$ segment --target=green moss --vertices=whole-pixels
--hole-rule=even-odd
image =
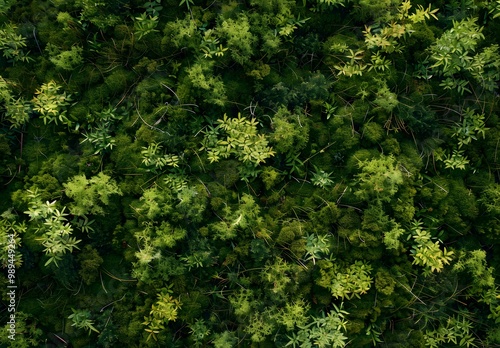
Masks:
[[[396,138],[391,137],[387,137],[381,144],[382,150],[383,148],[384,153],[389,154],[398,155],[401,151],[399,144]]]
[[[280,182],[282,178],[279,172],[275,169],[271,167],[265,167],[260,175],[265,185],[266,190],[269,190],[279,182]]]
[[[300,222],[296,221],[291,221],[293,222],[286,223],[281,229],[275,241],[280,244],[291,243],[294,239],[302,237],[304,233],[303,227]]]
[[[362,140],[366,140],[372,144],[380,142],[383,138],[385,133],[383,128],[378,123],[372,122],[368,122],[363,126],[362,133]]]
[[[358,133],[349,125],[345,125],[337,129],[336,129],[332,135],[332,142],[336,143],[336,148],[341,151],[346,151],[358,146],[360,137]]]
[[[48,341],[57,331],[74,346],[281,346],[303,345],[301,330],[316,328],[315,320],[340,308],[339,288],[359,276],[359,262],[372,267],[369,291],[343,300],[347,330],[339,326],[347,345],[363,347],[371,345],[425,347],[425,334],[468,308],[474,340],[470,345],[495,344],[495,325],[494,272],[481,283],[484,289],[458,271],[470,262],[463,257],[473,250],[484,250],[484,269],[498,269],[499,210],[497,195],[499,130],[496,89],[487,92],[471,74],[480,67],[451,72],[450,78],[468,80],[463,96],[448,89],[435,59],[426,59],[437,38],[447,34],[455,22],[489,12],[482,2],[469,9],[439,1],[431,7],[440,9],[438,17],[412,24],[412,36],[396,33],[426,11],[413,3],[411,18],[399,19],[398,5],[363,0],[335,7],[315,1],[259,0],[206,4],[190,1],[131,1],[24,1],[14,4],[10,0],[1,8],[0,49],[0,160],[2,178],[0,240],[12,229],[27,230],[19,234],[23,265],[15,270],[21,295],[19,307],[31,317],[27,327],[40,328]],[[54,210],[86,215],[94,231],[83,230],[73,215],[58,216],[80,246],[56,265],[45,266],[43,219],[28,215],[30,191],[37,187],[43,201],[39,213]],[[219,137],[217,151],[236,153],[235,140],[257,128],[258,137],[247,139],[248,154],[262,153],[260,137],[269,141],[275,155],[246,167],[233,158],[209,159],[201,144],[213,126],[228,127],[218,119],[240,113],[248,120],[227,137]],[[48,123],[29,107],[37,89],[53,80],[73,98],[65,114],[72,124]],[[433,240],[455,253],[447,271],[426,273],[414,261],[418,220]],[[473,106],[485,113],[486,136],[457,147],[456,128],[463,122],[464,110]],[[153,143],[161,144],[163,152],[179,156],[175,166],[145,167],[143,150]],[[486,19],[481,33],[460,43],[473,45],[478,55],[496,40],[497,22]],[[94,188],[83,180],[107,174],[119,190],[103,203]],[[71,308],[89,311],[99,333],[90,335],[71,326]],[[18,42],[25,41],[30,61],[12,60],[8,55],[14,44],[4,43],[11,28]],[[464,169],[445,168],[442,155],[461,149],[470,162]],[[157,30],[140,39],[135,32],[141,15],[159,16]],[[85,138],[99,129],[113,146],[99,153]],[[16,110],[9,102],[26,101],[27,122],[10,128]],[[150,337],[143,323],[153,310],[163,328]],[[175,298],[181,303],[177,318],[160,317],[170,309],[153,307],[160,303],[170,304]],[[359,74],[345,77],[335,65],[366,64]],[[375,54],[389,62],[382,70],[369,65]],[[315,186],[322,171],[332,181],[321,187]],[[302,325],[291,324],[289,318],[304,315]],[[458,294],[467,295],[467,305],[450,297]],[[210,333],[196,337],[203,325]],[[317,336],[309,344],[320,344],[323,337]],[[116,108],[113,117],[103,111]]]
[[[136,75],[132,72],[128,71],[124,69],[119,68],[113,70],[112,73],[105,78],[104,81],[110,92],[115,95],[125,92],[129,85],[135,78]]]
[[[373,149],[367,150],[369,149],[364,149],[356,151],[349,159],[348,159],[346,164],[346,168],[350,173],[354,173],[358,171],[359,169],[359,163],[365,161],[370,160],[376,158],[380,156],[380,154],[377,150]]]

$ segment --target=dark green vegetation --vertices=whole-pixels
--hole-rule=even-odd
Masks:
[[[2,326],[7,322],[7,235],[14,234],[17,241],[17,337],[10,342],[6,328],[0,332],[0,345],[14,347],[64,346],[63,339],[76,347],[405,347],[500,347],[500,294],[495,279],[500,279],[500,129],[498,113],[500,2],[491,0],[436,1],[322,0],[251,0],[247,1],[163,0],[0,0],[0,215]]]

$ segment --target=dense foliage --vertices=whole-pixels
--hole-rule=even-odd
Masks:
[[[478,347],[500,346],[500,203],[499,103],[500,57],[500,1],[488,0],[301,0],[107,0],[0,0],[0,232],[2,303],[0,345],[12,347],[68,346],[79,347],[371,347]],[[15,240],[17,298],[15,342],[8,337],[8,240]]]

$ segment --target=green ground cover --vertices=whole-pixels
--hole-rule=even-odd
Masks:
[[[500,133],[498,95],[500,76],[500,2],[491,0],[430,1],[420,0],[240,0],[129,0],[0,0],[0,249],[2,297],[0,347],[398,347],[418,347],[500,347],[500,244]],[[8,292],[13,284],[17,285],[14,310]],[[15,341],[9,329],[10,314],[15,314]]]

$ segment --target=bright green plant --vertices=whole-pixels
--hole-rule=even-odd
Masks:
[[[311,234],[304,238],[306,239],[306,244],[305,248],[306,252],[304,258],[305,261],[312,260],[313,264],[315,264],[317,259],[320,259],[328,255],[330,243],[328,235],[323,235],[319,236],[314,234]]]
[[[361,170],[361,173],[357,174],[358,189],[353,193],[361,199],[367,200],[374,199],[380,201],[388,201],[398,190],[398,186],[403,183],[403,174],[399,168],[395,158],[392,156],[382,156],[376,159],[361,161],[358,164]]]
[[[300,328],[306,326],[308,319],[308,313],[310,309],[310,305],[303,299],[299,299],[294,301],[286,303],[284,307],[280,309],[278,316],[278,322],[285,327],[287,331],[291,331],[298,327]]]
[[[69,30],[71,27],[76,21],[71,15],[67,12],[62,11],[57,14],[57,19],[56,17],[57,22],[63,24],[64,28],[63,30]],[[46,49],[50,44],[51,43],[47,44]]]
[[[500,1],[498,0],[494,1],[489,2],[489,13],[493,15],[492,18],[494,19],[499,17],[500,15]]]
[[[376,96],[374,102],[378,107],[387,112],[391,113],[398,104],[399,102],[396,94],[390,91],[385,81],[383,81],[377,91]]]
[[[43,120],[44,124],[55,122],[56,126],[60,122],[70,127],[72,123],[66,116],[66,109],[70,104],[71,100],[71,96],[65,93],[67,92],[59,93],[61,86],[52,81],[43,84],[40,88],[36,90],[35,94],[36,94],[32,101],[34,105],[34,111],[38,112]]]
[[[279,29],[278,33],[280,37],[281,36],[287,37],[291,36],[294,31],[300,27],[301,27],[311,18],[307,18],[301,19],[299,14],[298,18],[293,17],[291,18],[287,18],[284,16],[280,16],[278,26],[279,24]]]
[[[268,336],[270,336],[275,329],[276,325],[274,318],[274,313],[273,309],[267,308],[265,310],[253,313],[250,317],[249,323],[244,328],[245,332],[249,335],[252,342],[264,342]]]
[[[459,251],[457,254],[457,259],[453,266],[453,272],[466,272],[466,277],[472,277],[471,285],[467,290],[467,294],[472,297],[478,297],[481,301],[491,306],[492,310],[492,314],[498,314],[498,308],[495,309],[499,301],[498,290],[494,274],[494,268],[488,265],[487,254],[484,250],[477,249],[472,251]],[[493,317],[498,320],[498,316]]]
[[[31,103],[27,102],[22,98],[16,98],[13,94],[11,90],[11,83],[0,76],[0,103],[3,103],[3,107],[5,111],[4,115],[5,119],[12,123],[11,128],[18,128],[25,124],[29,119],[32,111],[32,107]]]
[[[191,333],[190,331],[190,336],[193,340],[194,344],[194,347],[201,347],[204,343],[209,337],[211,333],[210,329],[207,326],[204,320],[202,319],[196,319],[194,323],[190,325]]]
[[[83,58],[82,54],[83,52],[83,48],[79,46],[72,46],[70,50],[62,51],[49,43],[46,48],[49,50],[50,60],[56,67],[63,70],[72,71],[83,63]]]
[[[414,31],[413,29],[415,24],[423,22],[431,18],[437,19],[436,15],[437,9],[425,8],[420,5],[413,11],[409,11],[413,8],[410,0],[405,0],[398,6],[397,13],[391,12],[391,7],[388,2],[382,2],[382,7],[380,2],[373,2],[374,5],[369,1],[361,1],[361,11],[368,11],[370,16],[376,15],[380,15],[380,19],[376,21],[377,24],[370,26],[366,26],[363,32],[365,39],[365,47],[358,47],[354,49],[343,43],[336,43],[329,48],[333,55],[339,62],[333,65],[333,69],[337,70],[339,75],[344,75],[348,77],[357,76],[363,76],[363,72],[372,70],[381,71],[389,70],[392,63],[388,55],[395,53],[402,53],[404,48],[404,39],[410,36]],[[373,9],[369,9],[374,6],[377,7],[379,14],[375,13]]]
[[[440,248],[440,241],[434,241],[437,239],[432,236],[428,230],[424,229],[422,221],[415,221],[412,226],[411,233],[408,237],[413,239],[413,244],[410,252],[414,256],[413,264],[414,264],[424,267],[424,274],[429,274],[433,272],[439,272],[443,270],[444,266],[450,264],[453,258],[454,252],[445,248],[447,247]]]
[[[110,107],[97,113],[89,114],[87,119],[95,119],[94,123],[88,126],[88,132],[83,133],[84,139],[80,142],[83,143],[88,142],[93,146],[95,155],[99,154],[102,155],[108,151],[112,150],[115,145],[115,140],[111,134],[115,122],[121,119],[121,116],[117,114],[116,109]]]
[[[486,47],[482,51],[475,55],[474,54],[470,68],[471,76],[484,88],[489,91],[495,91],[498,87],[497,82],[500,77],[500,57],[498,44],[493,44],[493,45]]]
[[[247,15],[241,14],[238,18],[234,19],[230,18],[223,20],[221,24],[217,28],[217,34],[221,37],[226,39],[228,49],[233,60],[239,64],[243,65],[249,62],[251,57],[255,53],[254,45],[257,40],[255,36],[252,32],[250,24]]]
[[[380,54],[382,53],[378,52],[375,52],[375,53],[371,55],[370,60],[368,71],[370,71],[373,69],[380,71],[384,71],[389,70],[391,65],[391,61],[385,57]]]
[[[174,226],[167,221],[155,224],[149,220],[143,224],[144,227],[134,234],[140,250],[134,254],[138,261],[134,265],[134,277],[141,279],[145,276],[139,272],[146,266],[151,267],[150,264],[156,260],[159,264],[165,257],[165,252],[162,254],[164,250],[175,247],[178,242],[186,237],[187,231],[180,227]],[[180,258],[190,269],[193,267],[203,267],[204,264],[210,264],[210,255],[203,251],[197,251],[191,255]]]
[[[500,55],[498,52],[498,45],[492,45],[485,48],[479,53],[475,53],[478,45],[484,39],[483,28],[477,24],[477,18],[472,17],[458,21],[453,21],[453,28],[448,30],[430,47],[431,58],[435,63],[430,67],[446,78],[441,84],[445,89],[455,90],[461,95],[466,91],[470,93],[472,91],[466,86],[470,84],[469,79],[464,79],[464,73],[469,73],[472,78],[484,88],[491,91],[497,88],[496,82],[500,76]]]
[[[83,134],[84,138],[81,142],[82,143],[88,142],[91,143],[95,150],[93,155],[101,154],[101,155],[107,151],[112,150],[115,145],[115,139],[111,136],[110,131],[110,126],[105,124],[101,124],[96,127],[94,127],[88,132]]]
[[[352,264],[344,268],[342,265],[331,260],[323,260],[318,263],[321,275],[317,281],[317,284],[330,290],[333,297],[344,299],[360,298],[360,296],[366,293],[371,288],[373,281],[371,274],[372,266],[368,263],[364,261],[356,261]]]
[[[164,190],[157,186],[154,186],[145,190],[144,190],[143,194],[140,199],[140,203],[135,206],[134,209],[137,215],[141,218],[147,221],[158,220],[162,220],[166,216],[172,212],[174,208],[174,197],[170,190]]]
[[[71,225],[67,221],[66,217],[68,214],[64,213],[64,209],[61,211],[55,209],[53,214],[49,219],[45,219],[44,226],[44,233],[41,239],[42,241],[42,245],[45,247],[44,252],[50,257],[44,265],[48,265],[53,262],[57,265],[57,261],[61,260],[63,255],[69,252],[70,254],[75,249],[79,249],[77,245],[80,241],[71,236],[73,230]]]
[[[58,266],[57,261],[61,261],[64,254],[70,253],[75,249],[79,249],[77,245],[81,241],[72,236],[73,228],[66,218],[69,214],[65,213],[65,207],[61,210],[56,209],[56,201],[43,203],[40,198],[40,194],[36,191],[28,190],[28,196],[30,200],[29,205],[29,210],[24,212],[29,215],[31,221],[36,222],[36,231],[41,234],[40,241],[45,248],[44,251],[49,258],[45,264],[46,266],[52,263]]]
[[[387,232],[384,233],[383,242],[385,245],[387,249],[398,250],[402,247],[402,244],[399,238],[405,234],[405,230],[397,223],[393,221],[391,223],[391,229]]]
[[[212,29],[208,29],[203,32],[203,39],[201,44],[200,49],[203,53],[204,58],[212,58],[213,56],[220,57],[224,56],[224,53],[229,49],[224,47],[220,43],[219,38],[215,37],[215,31]]]
[[[20,348],[35,347],[39,347],[43,345],[45,340],[43,337],[45,332],[40,327],[39,322],[29,314],[18,310],[15,313],[15,330],[16,334],[13,341],[10,331],[10,324],[2,325],[2,329],[0,332],[0,345],[3,347]]]
[[[465,92],[471,93],[471,91],[467,86],[469,85],[469,81],[459,78],[450,77],[446,77],[440,84],[440,86],[444,88],[446,90],[456,90],[461,96]]]
[[[86,310],[76,310],[72,308],[73,313],[67,317],[72,321],[72,326],[77,327],[75,328],[87,330],[89,335],[90,335],[92,331],[99,333],[99,332],[94,326],[94,322],[90,319],[91,315],[90,311]]]
[[[331,104],[327,102],[324,102],[323,105],[324,106],[327,120],[329,120],[333,115],[334,117],[336,110],[337,112],[338,105],[336,105],[335,101],[331,103]]]
[[[71,180],[64,184],[66,196],[73,199],[73,202],[68,205],[70,210],[73,215],[82,216],[90,214],[104,215],[106,210],[102,207],[109,205],[111,196],[114,195],[122,195],[121,191],[118,187],[115,180],[102,172],[88,180],[84,175],[74,176]]]
[[[158,259],[161,255],[152,243],[152,237],[146,229],[136,233],[135,236],[140,243],[140,247],[139,251],[134,254],[137,259],[137,261],[134,265],[136,269],[140,269],[141,266],[147,265],[153,261],[153,260]],[[136,273],[138,271],[133,271],[132,276],[140,279],[141,275]]]
[[[416,9],[413,13],[409,13],[412,7],[410,0],[405,0],[400,4],[397,14],[393,16],[393,20],[389,24],[375,30],[372,26],[365,27],[364,36],[365,34],[365,42],[368,48],[372,50],[378,50],[389,53],[395,52],[399,52],[403,49],[399,40],[410,35],[413,31],[413,25],[419,23],[424,22],[428,19],[432,18],[437,19],[436,14],[439,9],[431,9],[430,3],[427,9],[418,4]]]
[[[27,102],[22,98],[16,98],[11,91],[12,83],[0,76],[0,103],[3,103],[3,109],[5,110],[4,117],[7,120],[12,124],[10,128],[18,128],[25,124],[29,119],[32,111],[32,107],[31,103]]]
[[[325,348],[330,347],[335,348],[346,347],[348,338],[345,335],[347,328],[348,321],[345,317],[350,313],[342,309],[342,303],[339,308],[333,303],[333,307],[326,316],[324,312],[321,312],[321,316],[311,318],[308,324],[301,326],[299,330],[287,336],[289,340],[284,347],[300,348],[298,347],[314,347]]]
[[[135,17],[134,26],[135,29],[134,34],[140,40],[147,35],[154,32],[159,32],[156,28],[158,24],[158,15],[151,16],[146,13],[142,13],[139,17]]]
[[[274,147],[278,153],[284,153],[297,152],[303,149],[307,144],[309,137],[309,125],[305,116],[300,110],[297,110],[293,113],[289,111],[286,107],[280,107],[276,113],[272,118],[272,123],[271,125],[274,131],[270,135],[269,139],[274,145]]]
[[[261,273],[261,277],[265,282],[265,284],[271,285],[270,291],[274,299],[280,299],[284,300],[287,298],[286,293],[290,288],[293,284],[294,273],[296,273],[295,269],[295,265],[292,263],[288,263],[278,256],[272,263],[268,262]]]
[[[238,167],[238,170],[241,180],[247,182],[247,183],[251,181],[256,178],[256,177],[262,173],[262,169],[254,166],[254,165],[250,163],[246,163]]]
[[[179,192],[187,188],[188,186],[187,177],[181,172],[182,173],[168,174],[164,177],[164,183],[173,191]]]
[[[260,174],[260,178],[261,178],[267,190],[271,189],[275,185],[282,180],[282,176],[280,172],[274,168],[272,167],[266,166],[262,171]]]
[[[437,19],[436,15],[437,9],[431,9],[431,5],[427,8],[418,5],[415,11],[411,11],[412,5],[409,0],[405,0],[399,5],[397,13],[392,13],[388,7],[380,10],[384,18],[382,25],[378,20],[376,25],[366,26],[363,32],[365,39],[365,45],[367,49],[352,49],[347,47],[347,45],[334,45],[331,50],[340,53],[349,53],[344,55],[345,59],[332,67],[338,71],[339,75],[344,75],[348,77],[357,75],[362,76],[364,71],[368,68],[368,72],[373,69],[383,71],[389,69],[391,63],[387,56],[381,54],[401,53],[404,47],[403,40],[414,32],[413,28],[415,24],[423,22],[431,18]],[[362,2],[365,7],[371,7],[368,2]],[[370,15],[375,14],[370,9]],[[378,7],[381,3],[376,3]]]
[[[16,0],[3,0],[1,1],[0,2],[0,14],[6,14],[10,8],[10,7],[14,5],[15,1]]]
[[[27,123],[29,119],[32,112],[32,104],[29,102],[21,98],[16,99],[12,98],[5,103],[5,117],[12,123],[11,128],[18,128]]]
[[[203,214],[204,210],[205,212],[207,201],[207,193],[203,184],[197,184],[199,185],[194,185],[183,188],[179,191],[177,193],[176,197],[178,202],[175,207],[176,211],[189,221],[198,223],[204,221]]]
[[[445,168],[450,169],[458,169],[465,170],[467,166],[470,162],[464,154],[464,150],[453,150],[452,154],[447,154],[444,158],[440,156],[437,157],[438,160],[442,160],[445,165]]]
[[[445,76],[450,76],[464,69],[471,59],[466,56],[474,51],[480,40],[484,39],[483,28],[477,26],[477,18],[469,18],[461,21],[454,21],[452,30],[446,31],[436,42],[431,48],[431,57],[435,62],[432,67],[435,68],[441,68]]]
[[[149,167],[151,171],[156,172],[160,171],[166,166],[175,167],[173,168],[179,167],[179,158],[177,155],[165,154],[162,153],[162,145],[158,143],[153,142],[147,147],[143,147],[141,152],[142,158],[142,163],[148,167]]]
[[[442,347],[445,343],[452,344],[456,347],[477,347],[478,342],[473,331],[473,323],[464,316],[459,315],[450,317],[442,324],[437,328],[433,330],[426,330],[424,336],[425,343],[426,347],[435,348]]]
[[[268,141],[265,135],[257,133],[257,121],[254,119],[250,120],[238,113],[238,118],[228,118],[225,113],[223,119],[217,120],[218,125],[215,127],[210,127],[209,130],[204,132],[205,134],[200,150],[206,150],[208,155],[210,162],[217,162],[222,158],[228,158],[232,155],[242,162],[252,164],[256,166],[263,162],[268,158],[274,155],[273,149],[268,146]]]
[[[213,61],[205,61],[196,63],[186,69],[188,80],[193,87],[197,89],[201,89],[200,97],[206,102],[212,104],[220,106],[224,106],[227,100],[226,92],[224,83],[221,78],[214,73],[214,68]]]
[[[11,97],[11,91],[9,82],[1,76],[0,77],[0,101],[4,102],[10,99]]]
[[[311,178],[311,182],[316,186],[318,186],[324,189],[328,187],[329,186],[333,185],[333,181],[331,178],[331,174],[332,176],[333,172],[329,173],[325,172],[325,171],[318,168],[318,167],[314,166],[315,168],[315,172],[313,173],[313,177]]]
[[[479,200],[478,201],[485,207],[487,212],[497,215],[500,215],[500,185],[496,184],[492,184],[487,187],[483,191]]]
[[[215,348],[231,348],[237,345],[238,340],[236,336],[233,332],[228,331],[224,331],[224,332],[220,334],[216,334],[214,339],[212,340],[212,344],[213,344]]]
[[[198,34],[201,29],[197,26],[199,26],[199,22],[195,21],[194,22],[190,16],[186,16],[183,18],[177,19],[176,21],[172,21],[167,24],[164,31],[170,33],[171,37],[169,41],[174,47],[179,49],[186,46],[193,47],[199,47],[199,39]]]
[[[26,46],[26,40],[23,36],[16,34],[17,26],[13,24],[5,24],[0,30],[0,50],[3,52],[3,56],[8,59],[15,62],[29,62],[33,58],[28,57],[27,53],[23,50]]]
[[[163,288],[160,293],[157,294],[157,301],[151,306],[151,310],[148,317],[144,317],[145,321],[142,324],[146,326],[145,331],[149,333],[148,340],[152,337],[156,340],[156,335],[171,321],[176,321],[178,316],[178,312],[182,305],[181,301],[172,297],[171,294],[172,292],[170,288]]]
[[[244,318],[250,315],[252,311],[258,303],[255,299],[254,290],[242,288],[236,291],[228,298],[233,310],[235,315],[240,318]]]
[[[458,147],[459,149],[464,145],[470,144],[472,140],[477,140],[478,136],[481,134],[484,140],[485,136],[485,132],[489,129],[485,125],[484,118],[484,114],[476,114],[473,109],[468,108],[463,111],[463,121],[455,126],[455,132],[451,135],[457,138],[458,142]]]
[[[351,49],[349,49],[349,54],[344,56],[349,59],[341,64],[333,65],[334,69],[338,70],[339,75],[345,75],[346,77],[350,77],[358,75],[358,76],[362,76],[364,71],[368,66],[363,62],[364,54],[363,50],[354,51]]]
[[[238,231],[256,230],[262,222],[262,218],[260,215],[260,208],[257,204],[252,196],[247,194],[243,194],[240,200],[240,203],[237,210],[232,210],[228,205],[223,209],[224,215],[223,220],[209,225],[209,229],[211,232],[214,239],[226,240],[233,239],[238,236]]]
[[[189,271],[194,268],[201,268],[206,266],[210,264],[211,262],[211,253],[208,251],[197,251],[193,253],[184,257],[179,258],[186,264],[186,265]]]

